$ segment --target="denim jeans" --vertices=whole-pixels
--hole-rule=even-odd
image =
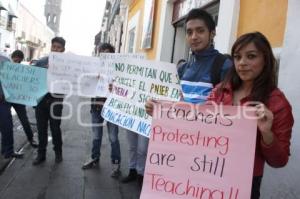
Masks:
[[[27,137],[28,141],[32,141],[33,137],[33,133],[28,119],[26,110],[26,106],[24,105],[19,104],[11,103],[11,105],[15,110],[22,125],[25,133]]]
[[[11,155],[14,151],[14,145],[13,128],[13,124],[11,112],[11,105],[8,103],[4,101],[0,102],[0,122],[1,142],[1,154],[5,157],[7,157]]]
[[[46,150],[48,142],[48,123],[49,121],[52,137],[52,142],[54,146],[53,148],[56,154],[57,153],[61,153],[62,151],[62,135],[60,126],[61,124],[61,120],[63,105],[63,98],[56,97],[52,97],[51,94],[48,93],[41,101],[37,106],[35,110],[36,114],[37,125],[38,133],[38,138],[39,142],[38,149],[38,155],[44,158],[46,154]]]
[[[136,169],[138,174],[143,175],[144,175],[144,172],[147,155],[148,146],[149,138],[143,136],[131,131],[127,130],[127,137],[129,145],[129,169]]]
[[[92,121],[92,134],[93,132],[92,141],[92,151],[91,158],[94,159],[99,159],[100,157],[100,150],[102,142],[103,130],[103,124],[104,120],[102,116],[101,115],[101,109],[96,111],[91,111]],[[111,145],[111,159],[112,163],[117,163],[119,164],[121,160],[120,146],[118,136],[118,126],[112,123],[108,122],[107,123],[107,127],[109,140]]]

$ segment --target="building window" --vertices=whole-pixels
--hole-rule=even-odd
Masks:
[[[135,33],[135,27],[133,28],[129,31],[129,35],[128,42],[129,40],[128,45],[128,53],[133,53],[134,51],[134,47]]]

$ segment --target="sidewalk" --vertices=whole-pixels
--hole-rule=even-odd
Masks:
[[[14,143],[15,151],[19,151],[20,150],[28,143],[27,140],[26,136],[24,132],[21,124],[17,116],[14,112],[14,110],[12,110],[13,116],[14,134]],[[4,159],[2,155],[0,155],[0,175],[1,173],[10,162],[12,160],[8,159]],[[36,132],[36,128],[32,126],[33,131]],[[1,144],[0,142],[0,146],[1,148]]]
[[[25,156],[23,160],[14,160],[0,177],[0,199],[32,199],[85,199],[139,199],[139,190],[136,182],[125,184],[120,182],[121,176],[118,180],[110,177],[111,170],[110,157],[110,145],[108,141],[107,131],[105,126],[101,153],[100,164],[99,168],[91,170],[82,170],[80,166],[89,158],[91,145],[91,133],[89,127],[82,127],[77,124],[77,116],[73,113],[71,120],[64,120],[62,124],[63,136],[63,162],[60,164],[54,164],[54,154],[51,141],[49,141],[47,155],[47,159],[45,163],[39,166],[32,166],[32,161],[37,154],[29,145],[24,148]],[[123,176],[127,175],[128,169],[128,149],[125,131],[120,129],[119,136],[121,146],[122,158],[121,170]],[[84,120],[90,120],[89,108],[86,108],[81,115]],[[77,104],[79,99],[73,99],[72,104]],[[69,108],[64,108],[64,114],[67,114]]]

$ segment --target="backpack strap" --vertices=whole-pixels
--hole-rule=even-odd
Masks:
[[[177,71],[179,79],[182,79],[182,77],[187,69],[188,63],[189,62],[186,62],[184,63],[178,67]]]
[[[227,56],[220,53],[220,54],[217,55],[214,60],[211,68],[211,75],[210,73],[211,79],[211,83],[212,83],[214,87],[219,83],[220,83],[221,79],[221,75],[222,67],[224,64],[224,63],[228,57]]]

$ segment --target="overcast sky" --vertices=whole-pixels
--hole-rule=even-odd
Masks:
[[[105,0],[62,0],[62,12],[60,24],[60,35],[66,39],[66,52],[71,52],[82,55],[91,55],[94,45],[94,38],[96,34],[100,31],[101,23],[102,18],[105,4]],[[29,9],[39,18],[45,23],[44,10],[45,0],[21,0],[22,3]]]

